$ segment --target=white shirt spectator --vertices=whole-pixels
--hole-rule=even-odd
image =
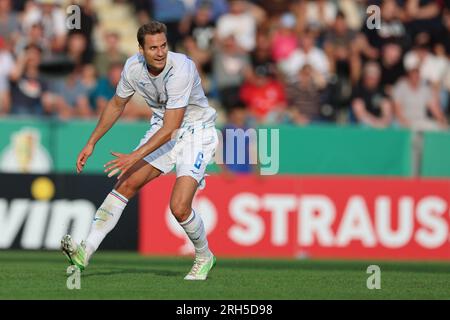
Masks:
[[[283,60],[279,62],[279,67],[282,73],[290,79],[294,79],[297,75],[300,70],[307,64],[311,66],[314,70],[320,73],[323,77],[328,77],[330,68],[328,59],[324,52],[320,48],[314,47],[307,53],[301,49],[296,49],[288,58]]]
[[[33,6],[28,10],[26,11],[23,20],[23,27],[25,30],[27,32],[31,26],[37,23],[42,23],[44,27],[44,34],[46,38],[51,39],[55,37],[63,36],[67,34],[66,19],[66,15],[63,9],[59,7],[54,7],[50,15],[45,15],[39,6]]]
[[[0,72],[0,78],[8,78],[14,66],[14,61],[12,56],[10,52],[6,51],[1,51],[0,49],[0,67],[1,65]]]
[[[247,13],[243,13],[241,14],[226,14],[220,17],[217,24],[217,32],[219,39],[223,39],[233,35],[237,42],[240,47],[247,51],[251,51],[255,48],[256,28],[256,20],[251,14]]]
[[[445,78],[449,62],[445,57],[438,57],[431,53],[427,53],[421,62],[420,67],[420,74],[421,78],[431,83],[441,83]],[[405,55],[404,60],[405,61],[408,59],[416,59],[420,60],[419,55],[414,51],[410,51]]]

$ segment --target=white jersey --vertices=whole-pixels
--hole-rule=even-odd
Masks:
[[[165,109],[173,109],[187,107],[181,128],[194,127],[201,127],[205,128],[214,126],[216,115],[215,109],[210,106],[202,88],[199,74],[193,61],[183,54],[176,53],[169,51],[164,70],[157,76],[153,76],[148,72],[146,62],[144,56],[139,53],[128,59],[123,69],[120,81],[117,86],[116,93],[120,98],[127,98],[137,92],[144,98],[147,104],[153,110],[152,125],[161,125],[164,118]]]

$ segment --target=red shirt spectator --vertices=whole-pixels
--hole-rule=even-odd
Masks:
[[[242,85],[240,92],[240,97],[242,100],[248,107],[252,115],[256,117],[259,121],[264,122],[270,114],[284,108],[286,104],[284,89],[281,83],[270,77],[269,72],[266,67],[258,66],[252,73],[248,80]]]

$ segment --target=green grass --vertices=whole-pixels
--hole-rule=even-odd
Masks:
[[[81,275],[81,290],[68,290],[66,286],[66,272],[67,264],[61,252],[0,251],[0,299],[181,299],[186,300],[193,299],[450,299],[450,263],[438,262],[408,262],[297,260],[229,259],[219,258],[216,268],[212,271],[208,280],[203,282],[190,282],[182,279],[189,270],[192,262],[191,258],[144,257],[134,253],[112,252],[98,252],[85,272]],[[381,290],[368,290],[365,283],[370,275],[365,271],[370,264],[378,264],[381,269]]]

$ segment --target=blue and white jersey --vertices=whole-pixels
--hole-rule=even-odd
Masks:
[[[117,86],[116,93],[120,98],[127,98],[137,92],[144,98],[147,104],[153,110],[152,124],[162,125],[165,109],[186,108],[181,128],[194,127],[209,127],[214,126],[216,115],[215,109],[210,106],[201,85],[201,80],[194,62],[185,55],[169,51],[164,70],[157,76],[153,76],[149,73],[144,56],[139,53],[128,59],[122,72],[121,78]]]

